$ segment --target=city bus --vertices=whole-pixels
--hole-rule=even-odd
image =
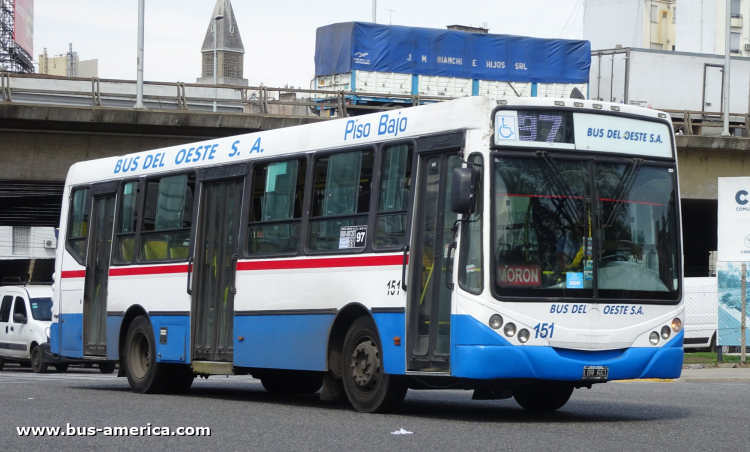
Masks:
[[[614,380],[680,377],[683,353],[682,252],[676,155],[672,125],[664,113],[632,106],[573,99],[518,98],[495,100],[478,97],[236,136],[77,163],[70,168],[65,185],[55,271],[51,350],[66,357],[115,361],[135,393],[185,393],[197,376],[252,375],[271,393],[320,393],[321,400],[348,400],[358,412],[382,412],[397,408],[409,390],[444,388],[473,390],[473,399],[513,399],[526,410],[547,411],[562,408],[575,390]]]

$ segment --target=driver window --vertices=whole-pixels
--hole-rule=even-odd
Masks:
[[[14,307],[13,314],[14,318],[16,314],[22,314],[25,319],[28,319],[26,307],[24,299],[21,297],[16,297]]]

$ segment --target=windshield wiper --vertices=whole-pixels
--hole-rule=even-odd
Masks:
[[[627,175],[622,179],[619,188],[618,186],[619,191],[614,198],[614,205],[606,223],[603,224],[612,224],[612,222],[617,216],[621,208],[625,203],[634,184],[641,167],[643,163],[643,159],[634,157],[632,166]]]
[[[560,213],[568,217],[570,224],[575,224],[579,218],[578,210],[571,200],[572,195],[572,191],[562,177],[562,173],[547,152],[543,151],[537,151],[536,155],[542,159],[550,170],[553,172],[555,177],[551,180],[563,197],[559,198],[565,211]]]

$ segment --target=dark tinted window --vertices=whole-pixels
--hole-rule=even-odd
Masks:
[[[69,215],[68,228],[68,249],[75,258],[81,263],[84,261],[86,253],[86,240],[88,228],[90,206],[89,199],[89,188],[83,188],[72,191]]]
[[[252,200],[247,239],[247,250],[249,254],[297,253],[299,246],[299,238],[306,169],[306,162],[303,158],[269,163],[256,166],[253,172],[253,181]]]
[[[0,323],[5,323],[9,322],[10,317],[10,313],[13,297],[10,295],[3,297],[2,302],[0,306]]]
[[[312,214],[308,247],[313,251],[357,250],[365,247],[367,236],[367,217],[369,210],[373,169],[373,150],[357,150],[319,157],[315,160]]]
[[[52,321],[52,298],[30,298],[30,305],[32,316],[35,320],[46,321]]]

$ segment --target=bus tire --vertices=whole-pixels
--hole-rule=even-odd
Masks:
[[[126,375],[132,390],[139,393],[159,393],[163,391],[166,370],[161,363],[156,362],[155,341],[151,324],[145,316],[139,316],[133,320],[127,332],[125,344]]]
[[[55,364],[54,366],[57,372],[65,372],[68,370],[69,366],[69,364]]]
[[[105,374],[110,374],[114,372],[116,367],[116,363],[114,362],[107,362],[103,363],[99,363],[98,366],[100,373]]]
[[[408,389],[404,382],[395,377],[384,372],[382,362],[382,349],[376,326],[371,318],[367,316],[363,316],[356,319],[349,329],[344,339],[342,355],[343,359],[342,374],[343,384],[347,397],[352,405],[357,411],[369,413],[378,412],[388,412],[397,408],[403,400]]]
[[[574,389],[573,385],[543,383],[520,386],[512,389],[513,396],[518,404],[525,409],[529,411],[542,412],[554,411],[564,406],[570,398]]]
[[[41,348],[39,346],[35,346],[31,352],[31,368],[34,373],[45,373],[49,366],[45,363],[43,361]]]
[[[189,391],[194,381],[195,376],[190,365],[172,365],[170,371],[170,380],[167,384],[166,389],[166,393],[177,394],[184,394]]]
[[[269,393],[278,394],[308,394],[317,392],[321,389],[323,382],[323,375],[311,375],[290,373],[286,374],[271,374],[263,376],[260,379],[263,386]]]

